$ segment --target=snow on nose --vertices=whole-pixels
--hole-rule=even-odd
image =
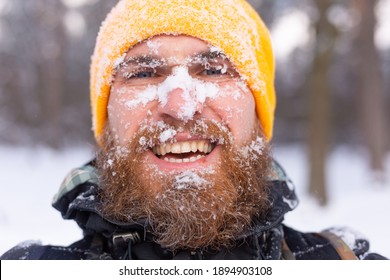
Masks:
[[[216,98],[220,91],[218,84],[210,82],[205,82],[190,75],[186,66],[177,66],[173,68],[172,74],[167,77],[163,82],[157,85],[150,85],[144,90],[138,93],[134,99],[126,102],[126,104],[129,109],[133,109],[140,105],[146,106],[147,103],[156,100],[159,102],[159,114],[168,115],[176,119],[183,121],[187,121],[193,119],[196,113],[201,113],[207,98]]]

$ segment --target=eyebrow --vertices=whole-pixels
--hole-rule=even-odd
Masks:
[[[124,65],[150,65],[154,64],[156,66],[166,65],[166,60],[167,59],[156,56],[144,54],[138,56],[130,57],[126,59],[117,66],[117,68],[118,68]],[[214,59],[218,58],[227,59],[227,57],[223,52],[219,51],[215,51],[207,50],[207,51],[196,53],[193,55],[189,56],[189,61],[194,62],[198,60],[202,61],[207,60]]]
[[[154,63],[164,63],[164,59],[159,57],[148,55],[142,55],[138,56],[130,57],[119,64],[119,66],[131,64],[135,65],[136,64],[146,64],[146,65]]]
[[[207,51],[198,53],[193,56],[192,57],[196,59],[210,59],[221,58],[226,59],[227,57],[224,53],[220,51],[215,51],[209,50]]]

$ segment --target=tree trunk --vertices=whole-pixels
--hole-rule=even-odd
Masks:
[[[44,49],[42,65],[40,65],[41,75],[39,78],[43,85],[41,94],[43,94],[41,99],[43,108],[44,119],[43,121],[46,140],[47,144],[54,148],[60,148],[63,134],[61,117],[64,110],[63,100],[64,76],[65,62],[66,34],[62,22],[62,17],[64,13],[64,7],[60,1],[53,1],[45,0],[46,4],[46,8],[43,14],[44,20],[51,24],[47,26],[44,26],[47,30],[44,35],[44,42],[42,46]]]
[[[311,72],[309,76],[308,86],[309,114],[309,135],[308,152],[310,168],[309,172],[309,194],[313,196],[321,205],[326,205],[328,198],[326,188],[326,165],[330,136],[331,90],[329,82],[329,74],[335,41],[337,36],[337,31],[333,25],[327,20],[327,11],[330,6],[332,1],[328,0],[316,1],[319,14],[319,18],[315,24],[316,39],[314,57]]]
[[[372,1],[362,0],[354,0],[354,8],[360,18],[360,22],[354,44],[356,61],[355,68],[358,86],[358,93],[360,112],[360,118],[364,140],[367,146],[370,157],[370,166],[377,180],[383,182],[385,178],[384,161],[385,149],[385,137],[386,135],[384,122],[385,118],[384,103],[385,105],[383,76],[382,75],[379,55],[374,43],[374,36],[376,24],[375,8],[377,0]]]

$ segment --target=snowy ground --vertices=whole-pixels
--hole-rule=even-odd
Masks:
[[[78,166],[89,160],[92,153],[86,148],[79,148],[56,153],[50,150],[42,148],[37,149],[0,147],[0,254],[21,241],[32,240],[38,240],[45,244],[67,245],[81,237],[81,232],[73,221],[63,221],[60,214],[51,207],[51,199],[56,192],[63,178],[71,168]],[[320,208],[311,200],[305,196],[306,172],[306,164],[303,149],[296,146],[289,147],[276,147],[275,156],[282,164],[295,183],[301,201],[297,210],[287,215],[286,223],[295,228],[306,231],[316,231],[333,226],[348,226],[360,232],[370,239],[372,251],[378,252],[390,258],[390,243],[388,236],[390,229],[390,219],[386,216],[390,214],[390,183],[385,186],[373,185],[367,172],[367,165],[364,159],[364,153],[344,148],[339,149],[331,155],[329,163],[329,189],[330,203],[326,208]],[[390,155],[387,159],[387,174],[390,174]]]

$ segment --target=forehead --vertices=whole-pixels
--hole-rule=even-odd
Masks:
[[[182,60],[200,53],[209,51],[211,46],[204,41],[197,38],[192,37],[184,35],[160,35],[151,38],[140,43],[131,48],[126,54],[126,58],[135,57],[145,55],[150,55],[167,58],[167,59]]]

